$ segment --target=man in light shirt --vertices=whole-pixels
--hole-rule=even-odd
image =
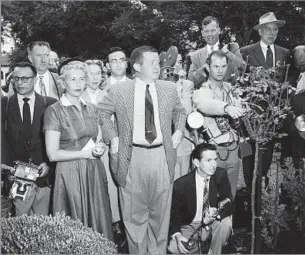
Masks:
[[[176,160],[176,149],[182,140],[186,119],[185,111],[182,107],[175,83],[158,80],[160,72],[160,61],[158,51],[149,46],[140,46],[133,51],[130,58],[131,64],[135,72],[135,79],[113,85],[104,99],[99,105],[103,136],[106,143],[110,141],[110,164],[113,175],[119,185],[119,196],[129,249],[130,254],[166,254],[170,209],[172,194],[172,185]],[[114,113],[116,117],[118,130],[114,129],[111,117]],[[174,128],[174,132],[172,136],[172,123]]]
[[[26,214],[30,215],[34,214],[47,215],[50,213],[49,209],[50,197],[51,193],[49,184],[49,174],[52,172],[50,168],[51,164],[48,159],[44,143],[44,138],[42,130],[43,125],[42,121],[45,109],[50,105],[56,102],[55,98],[41,96],[34,91],[35,79],[37,72],[35,68],[31,63],[23,62],[15,65],[12,78],[14,81],[17,93],[8,98],[7,105],[2,108],[2,115],[5,120],[6,124],[3,128],[7,139],[9,148],[2,148],[7,150],[11,153],[10,157],[11,159],[10,166],[13,166],[13,161],[18,160],[27,163],[31,162],[39,167],[41,172],[32,189],[30,197],[24,201],[18,197],[13,200],[16,210],[16,215]]]
[[[217,215],[217,207],[221,201],[232,201],[232,196],[226,170],[217,167],[217,159],[216,146],[211,144],[201,143],[195,147],[192,153],[192,161],[197,168],[174,182],[169,234],[172,238],[167,249],[172,253],[187,253],[190,251],[182,243],[187,242],[194,230],[201,226],[194,238],[193,242],[206,241],[210,234],[212,235],[210,247],[208,254],[221,254],[223,247],[232,233],[232,222],[231,217],[233,205],[229,202]],[[199,253],[198,245],[195,245],[192,253]]]
[[[238,155],[239,145],[238,140],[239,140],[237,131],[231,127],[230,120],[239,118],[245,113],[241,105],[241,100],[232,93],[230,84],[223,81],[227,69],[228,57],[224,52],[219,50],[211,53],[207,60],[209,76],[209,80],[205,83],[204,83],[200,89],[195,91],[193,98],[194,105],[200,112],[204,114],[204,126],[207,130],[204,140],[208,143],[216,144],[218,156],[217,165],[223,168],[227,171],[228,177],[231,185],[232,195],[235,198],[238,180],[239,168],[239,160]]]
[[[32,64],[33,64],[37,71],[35,86],[35,91],[39,94],[43,96],[49,96],[54,98],[58,100],[61,96],[63,92],[63,88],[59,87],[58,75],[49,71],[50,50],[50,46],[48,42],[42,41],[35,41],[28,44],[27,48],[28,54],[28,58]]]
[[[108,56],[106,66],[110,71],[111,75],[110,76],[104,83],[102,87],[104,87],[104,90],[109,91],[110,87],[115,84],[117,83],[121,83],[125,82],[130,79],[126,77],[126,71],[128,62],[127,60],[125,51],[121,48],[119,47],[113,47],[109,49]]]
[[[228,56],[228,66],[227,71],[225,75],[225,82],[230,78],[230,74],[234,72],[237,69],[244,67],[244,62],[240,53],[238,43],[234,42],[227,43],[220,42],[219,38],[220,32],[219,22],[217,18],[211,16],[207,16],[202,22],[202,28],[201,32],[203,38],[207,44],[204,48],[198,50],[191,55],[191,64],[188,75],[188,79],[194,82],[195,88],[199,86],[207,80],[206,65],[206,61],[208,57],[212,51],[221,50]]]

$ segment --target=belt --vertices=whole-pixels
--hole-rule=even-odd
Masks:
[[[231,141],[233,142],[229,142],[217,144],[217,146],[224,147],[228,147],[237,141]]]
[[[133,143],[133,146],[136,147],[148,149],[152,149],[157,148],[162,146],[164,144],[149,145],[151,146],[138,144]]]

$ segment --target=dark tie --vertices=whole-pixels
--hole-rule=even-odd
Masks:
[[[204,185],[203,198],[202,215],[202,221],[204,218],[206,213],[208,212],[209,208],[209,194],[208,179],[204,179]]]
[[[26,137],[29,138],[31,137],[31,117],[30,106],[28,102],[31,99],[27,98],[23,98],[24,103],[23,106],[23,130]]]
[[[267,50],[266,59],[266,63],[269,68],[273,67],[273,55],[272,51],[270,47],[270,45],[268,45]]]
[[[146,87],[145,100],[145,137],[147,141],[151,144],[156,138],[156,129],[154,121],[154,114],[153,103],[150,92],[149,91],[149,86],[147,83]]]

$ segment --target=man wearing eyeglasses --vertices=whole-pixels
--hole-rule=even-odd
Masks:
[[[50,51],[50,46],[48,42],[40,41],[35,41],[29,43],[27,47],[28,54],[28,58],[32,64],[33,64],[37,71],[35,86],[35,91],[39,94],[43,96],[49,96],[59,100],[63,92],[63,88],[59,86],[58,78],[57,74],[49,71]]]
[[[128,67],[128,61],[127,61],[125,52],[122,48],[118,47],[113,47],[109,49],[108,56],[108,63],[107,61],[106,66],[110,71],[111,75],[110,76],[106,81],[103,87],[107,92],[110,88],[110,87],[117,83],[122,83],[130,80],[126,75],[127,65]]]
[[[34,91],[35,79],[37,72],[34,66],[27,62],[22,62],[15,65],[13,73],[13,79],[17,93],[8,98],[8,100],[2,101],[2,115],[5,120],[4,132],[7,137],[9,149],[12,161],[9,165],[13,166],[13,161],[19,160],[27,163],[31,162],[39,167],[40,172],[40,176],[36,181],[30,197],[24,201],[19,198],[14,199],[14,203],[16,210],[16,215],[29,214],[27,215],[36,214],[47,215],[51,212],[49,210],[50,194],[50,186],[49,188],[51,174],[50,169],[50,163],[46,154],[42,129],[43,125],[42,121],[45,109],[50,105],[56,102],[56,99],[49,97],[43,97]]]
[[[235,72],[234,68],[237,69],[244,67],[245,64],[240,53],[239,49],[239,45],[235,42],[225,44],[219,40],[220,31],[219,22],[217,18],[211,16],[207,16],[202,22],[202,28],[201,33],[203,38],[207,44],[204,48],[198,50],[191,55],[191,65],[189,70],[188,79],[194,82],[195,88],[199,86],[208,79],[208,75],[206,70],[207,66],[206,61],[211,52],[216,51],[220,49],[227,55],[228,59],[228,68],[224,78],[225,81],[228,81],[231,73]]]

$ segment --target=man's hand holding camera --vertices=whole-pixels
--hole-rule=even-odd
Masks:
[[[175,237],[177,244],[179,252],[180,253],[185,254],[189,252],[187,248],[186,248],[182,242],[187,243],[188,239],[184,236],[183,235],[182,233],[178,233]]]
[[[43,177],[47,175],[50,169],[50,167],[44,162],[42,163],[38,166],[39,172],[39,177]]]

